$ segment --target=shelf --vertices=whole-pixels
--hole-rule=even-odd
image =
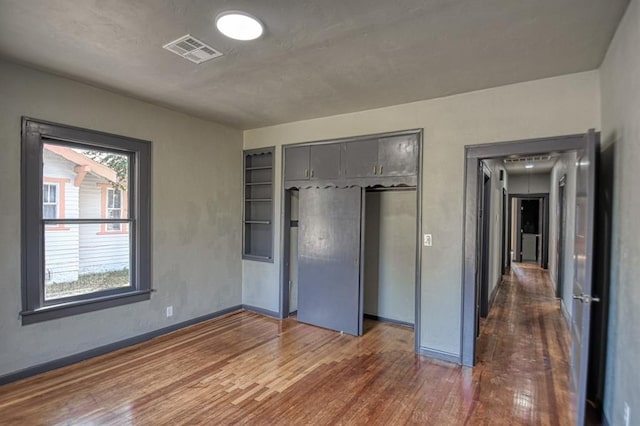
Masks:
[[[264,262],[273,262],[273,239],[274,213],[273,209],[274,187],[274,147],[243,151],[244,158],[243,213],[243,245],[242,249],[243,259]]]

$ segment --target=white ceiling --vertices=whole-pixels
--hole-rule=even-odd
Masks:
[[[234,1],[208,0],[0,0],[0,56],[5,58],[182,111],[244,129],[391,105],[598,68],[629,0],[238,0]],[[256,15],[266,24],[266,35],[255,42],[242,42],[226,39],[215,30],[213,20],[219,12],[237,8]],[[224,56],[198,66],[160,48],[166,43],[189,33],[223,52]]]

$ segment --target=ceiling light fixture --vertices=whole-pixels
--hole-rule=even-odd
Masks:
[[[526,164],[525,167],[526,169],[530,169],[534,168],[534,165],[532,164]]]
[[[264,30],[263,24],[255,17],[245,12],[239,11],[227,11],[218,15],[215,21],[217,29],[223,34],[228,37],[237,40],[245,41],[258,39],[263,34]]]

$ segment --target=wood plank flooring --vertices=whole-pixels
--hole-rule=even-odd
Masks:
[[[374,424],[484,425],[549,424],[566,425],[573,424],[571,395],[568,391],[568,336],[565,324],[545,273],[536,268],[521,265],[505,278],[489,318],[483,321],[479,347],[479,365],[471,369],[423,358],[413,353],[413,330],[395,325],[366,321],[366,336],[357,338],[302,324],[293,319],[278,321],[244,311],[209,321],[142,344],[28,379],[0,387],[0,425],[107,424],[111,425],[216,424]]]

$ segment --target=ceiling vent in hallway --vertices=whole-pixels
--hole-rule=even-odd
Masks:
[[[209,46],[192,36],[188,34],[163,46],[163,48],[172,52],[194,63],[199,64],[221,56],[224,54]]]
[[[505,164],[516,163],[516,164],[521,163],[529,163],[549,161],[553,158],[552,157],[551,155],[543,155],[541,156],[518,157],[512,158],[505,158],[504,161]]]

